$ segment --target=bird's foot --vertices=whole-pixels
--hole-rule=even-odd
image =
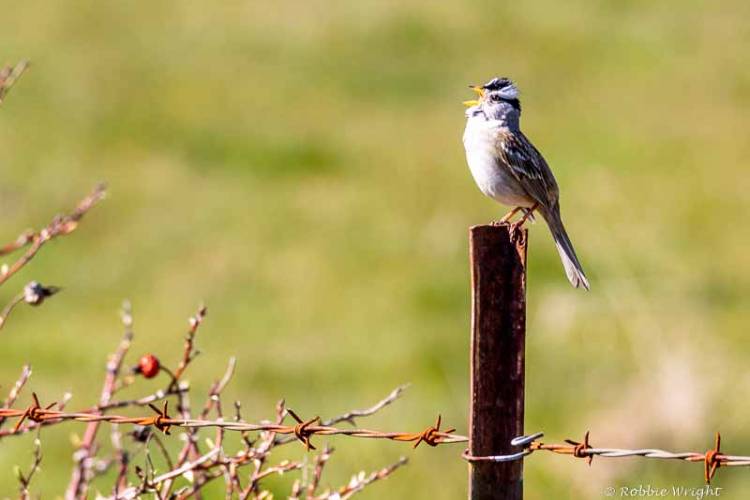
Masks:
[[[538,204],[536,204],[530,208],[525,208],[519,207],[515,210],[521,210],[524,214],[520,219],[509,224],[509,230],[511,237],[511,241],[515,242],[519,236],[523,237],[523,231],[522,233],[523,226],[527,220],[534,222],[535,220],[533,213],[538,206]]]
[[[525,218],[521,220],[517,221],[508,224],[509,228],[508,230],[510,235],[510,239],[513,244],[518,241],[522,241],[523,235],[523,223],[525,222]]]

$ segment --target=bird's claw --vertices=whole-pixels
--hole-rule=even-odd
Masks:
[[[510,239],[511,243],[523,243],[524,237],[525,234],[523,230],[523,225],[526,219],[522,219],[508,224],[508,230],[510,235]]]
[[[511,242],[523,241],[523,239],[518,239],[519,234],[523,237],[523,227],[527,220],[535,223],[535,219],[533,213],[537,206],[536,204],[530,208],[521,207],[517,207],[512,211],[500,220],[500,225],[508,225],[510,234]],[[523,216],[515,222],[509,222],[510,218],[518,211],[523,211]]]

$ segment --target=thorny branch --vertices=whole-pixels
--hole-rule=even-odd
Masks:
[[[51,425],[72,421],[87,422],[86,431],[74,456],[74,468],[65,498],[86,498],[94,480],[111,467],[117,472],[114,484],[108,488],[96,488],[102,491],[112,491],[112,499],[134,498],[146,493],[155,493],[158,498],[199,498],[204,486],[223,477],[227,495],[243,499],[267,498],[270,493],[263,489],[263,481],[270,476],[306,469],[306,461],[272,461],[274,447],[286,443],[278,435],[300,441],[309,449],[315,449],[311,441],[314,436],[343,436],[419,443],[424,442],[432,446],[445,443],[465,442],[467,438],[454,434],[452,429],[440,430],[441,420],[419,432],[384,432],[359,428],[338,428],[334,424],[372,415],[395,401],[405,388],[399,387],[373,406],[362,410],[354,410],[324,421],[318,418],[304,420],[286,407],[282,400],[277,406],[275,420],[256,423],[246,422],[241,416],[239,403],[235,403],[236,415],[230,419],[224,418],[221,397],[235,372],[236,360],[231,358],[224,373],[211,387],[197,419],[193,417],[186,399],[190,385],[182,379],[196,354],[195,343],[196,333],[206,314],[205,306],[192,318],[179,363],[173,372],[162,368],[169,376],[166,388],[142,398],[114,400],[116,391],[132,385],[135,376],[124,369],[134,336],[132,314],[126,303],[122,317],[125,332],[118,347],[108,360],[104,382],[98,404],[82,411],[65,411],[65,402],[43,405],[34,393],[30,405],[22,409],[13,408],[20,391],[29,380],[30,368],[25,368],[0,411],[0,424],[7,419],[15,420],[14,428],[0,429],[0,438],[24,434]],[[318,494],[323,470],[333,451],[328,445],[315,458],[310,482],[295,482],[292,488],[292,497],[304,487],[305,499],[348,498],[375,481],[387,477],[407,460],[402,459],[390,466],[369,474],[360,471],[347,485]],[[173,428],[182,428],[187,442],[174,460],[152,428],[169,435]],[[97,441],[97,430],[102,423],[111,423],[110,434],[111,452],[105,453],[105,447]],[[121,408],[137,409],[149,406],[153,414],[137,416],[110,414],[110,410]],[[167,470],[158,471],[147,450],[153,442],[158,447]],[[224,432],[238,432],[241,438],[238,450],[228,451],[224,438]],[[201,451],[198,445],[198,433],[205,429],[214,429],[214,439],[205,439],[208,449]],[[31,478],[38,467],[38,462],[26,476],[18,475],[24,491],[28,491]],[[169,398],[177,399],[179,416],[170,417]],[[132,432],[122,433],[122,425],[132,425]],[[135,450],[124,440],[125,435],[132,438]],[[144,449],[147,454],[137,460],[138,450]],[[286,424],[287,417],[291,417],[296,421]],[[136,372],[139,376],[148,376],[144,371]],[[184,483],[175,489],[178,479]],[[162,401],[160,408],[153,404]]]

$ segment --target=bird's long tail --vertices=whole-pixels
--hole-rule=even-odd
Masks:
[[[589,291],[589,283],[586,277],[570,240],[565,229],[560,215],[559,204],[544,210],[540,209],[541,214],[545,218],[553,237],[568,279],[575,288],[584,288]]]

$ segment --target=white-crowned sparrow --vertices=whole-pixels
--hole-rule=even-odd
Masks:
[[[471,87],[478,95],[478,100],[465,101],[467,122],[463,140],[468,164],[477,185],[485,195],[501,203],[515,208],[500,220],[507,223],[519,210],[523,212],[522,219],[511,224],[516,228],[537,211],[542,215],[550,229],[568,278],[574,287],[589,289],[589,284],[562,222],[559,204],[559,190],[552,172],[540,153],[520,130],[520,119],[521,109],[516,86],[508,78],[494,78],[485,85]]]

